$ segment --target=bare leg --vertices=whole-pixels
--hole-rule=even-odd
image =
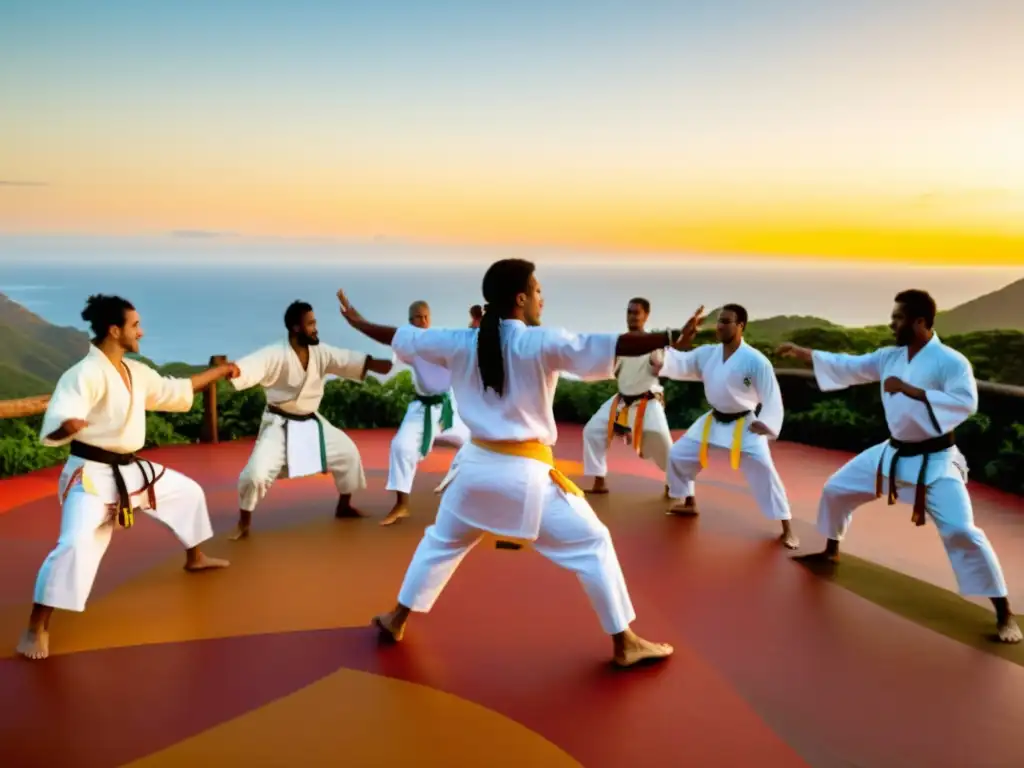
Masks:
[[[252,514],[252,510],[239,509],[239,522],[237,527],[235,533],[230,536],[230,540],[235,541],[244,539],[248,537],[250,533]]]
[[[782,532],[779,540],[786,549],[794,550],[799,548],[799,542],[798,538],[793,532],[791,526],[791,521],[787,519],[788,520],[781,520]]]
[[[1014,644],[1021,642],[1024,637],[1014,617],[1007,597],[1000,597],[991,599],[997,613],[997,626],[998,640],[1003,643]]]
[[[28,625],[17,646],[16,651],[25,658],[33,660],[41,660],[47,658],[49,654],[49,625],[54,609],[49,606],[38,604],[33,605]]]
[[[184,567],[186,571],[195,572],[227,567],[229,563],[227,560],[210,557],[201,552],[197,546],[186,550],[186,562]]]
[[[358,518],[365,517],[363,513],[352,505],[351,500],[352,494],[341,494],[336,507],[335,518]]]
[[[400,520],[409,516],[408,495],[400,491],[396,491],[396,500],[394,505],[386,517],[380,523],[381,526],[386,526],[394,524]]]
[[[400,642],[403,638],[405,629],[411,610],[399,602],[391,612],[374,617],[373,624],[378,628],[381,639],[390,642]]]
[[[603,495],[609,493],[606,483],[606,477],[595,477],[592,488],[585,490],[587,494]]]

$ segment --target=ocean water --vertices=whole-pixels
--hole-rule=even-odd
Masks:
[[[100,292],[124,295],[139,308],[145,332],[141,352],[159,363],[182,361],[200,363],[215,353],[236,357],[284,337],[283,310],[293,299],[309,300],[317,311],[321,338],[327,343],[379,354],[381,347],[352,331],[337,312],[336,289],[343,287],[357,309],[374,322],[404,323],[409,303],[420,298],[431,303],[434,325],[465,327],[470,304],[481,303],[480,284],[487,262],[427,264],[289,260],[284,256],[276,263],[233,263],[212,259],[172,265],[167,263],[77,264],[0,262],[0,291],[55,324],[86,328],[79,315],[89,294]],[[848,326],[886,322],[896,291],[914,286],[930,290],[942,307],[951,307],[1024,277],[1024,268],[942,268],[820,265],[779,262],[753,264],[725,256],[721,260],[669,266],[638,262],[574,264],[536,262],[545,297],[544,323],[582,331],[612,332],[624,329],[626,304],[632,296],[644,296],[652,302],[651,327],[681,324],[700,303],[709,309],[731,301],[745,305],[753,318],[784,314],[817,315]]]

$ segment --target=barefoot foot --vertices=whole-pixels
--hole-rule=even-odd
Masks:
[[[401,641],[404,635],[405,627],[405,621],[399,622],[395,611],[380,615],[373,618],[372,623],[378,628],[381,639],[390,642],[396,643]]]
[[[238,525],[234,533],[229,536],[229,540],[234,541],[242,540],[248,538],[250,534],[250,527],[246,525]]]
[[[396,505],[389,512],[380,522],[380,526],[388,526],[393,524],[404,518],[410,517],[410,513],[408,507],[404,504]]]
[[[830,552],[826,550],[819,552],[796,556],[792,560],[809,565],[833,565],[839,563],[839,554]]]
[[[633,635],[625,640],[621,648],[616,650],[613,659],[615,665],[623,668],[632,666],[640,662],[651,660],[661,660],[670,656],[674,651],[673,647],[668,644],[648,641],[635,635]]]
[[[790,531],[784,533],[779,536],[778,540],[784,548],[791,550],[795,550],[799,548],[799,540],[795,534]]]
[[[349,499],[345,497],[341,497],[338,502],[335,512],[335,517],[339,519],[350,518],[360,518],[365,516],[361,511],[354,507]]]
[[[184,567],[186,571],[193,572],[224,568],[229,566],[229,561],[222,559],[209,557],[200,552],[188,559]]]
[[[677,502],[667,510],[666,514],[681,516],[693,517],[699,515],[699,513],[694,497],[688,497],[681,502]]]
[[[41,660],[47,658],[49,654],[49,636],[47,631],[43,629],[37,630],[25,630],[16,648],[16,652],[26,658],[32,660]]]
[[[1013,644],[1020,643],[1024,637],[1021,630],[1014,617],[1010,616],[998,625],[998,641],[1002,643]]]

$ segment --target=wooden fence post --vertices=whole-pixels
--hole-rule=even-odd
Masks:
[[[204,407],[201,435],[201,442],[214,444],[218,443],[218,420],[217,397],[217,383],[215,382],[207,386],[203,393]],[[221,365],[227,362],[227,357],[223,355],[216,355],[211,357],[209,363],[210,367]]]

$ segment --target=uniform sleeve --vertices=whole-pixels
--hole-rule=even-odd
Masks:
[[[761,405],[761,410],[756,419],[770,431],[770,439],[777,439],[781,431],[784,417],[784,409],[780,386],[772,364],[767,358],[758,355],[759,365],[754,377],[754,383]]]
[[[880,382],[882,367],[886,351],[884,347],[869,354],[859,355],[826,352],[817,350],[812,351],[812,365],[817,384],[822,391],[835,391],[857,385]]]
[[[925,389],[925,409],[914,409],[910,415],[926,429],[934,430],[937,436],[948,433],[958,427],[978,410],[978,395],[977,386],[972,367],[968,360],[960,355],[946,362],[942,389]]]
[[[660,373],[661,377],[682,381],[697,381],[702,380],[704,363],[708,350],[712,350],[717,347],[704,345],[688,351],[683,351],[672,348],[668,348],[665,353],[664,364]]]
[[[541,347],[541,354],[544,365],[548,370],[571,374],[584,381],[614,378],[616,358],[616,348],[619,336],[615,334],[576,334],[560,329],[544,329]]]
[[[392,340],[392,349],[399,360],[411,366],[416,356],[441,367],[450,368],[451,362],[459,348],[463,345],[467,331],[462,329],[424,329],[409,325],[398,328]]]
[[[145,407],[147,411],[186,412],[192,409],[194,399],[194,392],[190,379],[161,376],[158,372],[142,364],[132,367],[132,373],[137,379],[142,378],[145,389]]]
[[[245,390],[257,385],[268,387],[272,386],[279,378],[284,365],[284,349],[282,345],[275,345],[262,348],[234,362],[241,372],[239,376],[229,380],[233,388],[238,391]]]
[[[324,373],[342,378],[361,382],[365,377],[368,355],[362,353],[321,344],[322,351],[325,355],[325,362]]]
[[[72,419],[88,420],[92,409],[102,400],[103,390],[103,382],[89,365],[77,365],[64,373],[58,381],[48,403],[40,430],[40,439],[43,445],[57,447],[69,442],[74,438],[68,437],[62,440],[50,440],[46,436],[53,433],[66,421]]]

